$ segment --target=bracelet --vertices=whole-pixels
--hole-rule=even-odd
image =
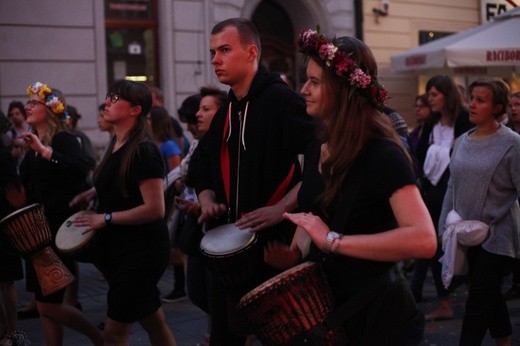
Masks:
[[[339,254],[340,241],[343,237],[343,236],[342,234],[339,238],[335,239],[335,240],[337,244],[335,247],[335,248],[332,246],[331,245],[332,251],[335,255],[337,255]],[[333,243],[332,245],[334,245]]]
[[[46,146],[44,150],[42,152],[42,157],[49,161],[50,161],[52,155],[52,151],[53,151],[51,147]]]

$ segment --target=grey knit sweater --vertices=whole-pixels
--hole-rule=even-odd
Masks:
[[[450,162],[450,171],[451,175],[444,201],[438,227],[442,234],[447,214],[450,210],[455,209],[464,220],[480,220],[490,225],[490,234],[483,244],[483,248],[489,252],[516,258],[520,258],[520,211],[518,200],[520,193],[520,136],[502,124],[497,132],[484,138],[476,140],[469,138],[470,131],[461,136],[455,145]]]

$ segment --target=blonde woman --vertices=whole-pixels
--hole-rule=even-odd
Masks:
[[[28,100],[25,107],[28,124],[33,128],[32,132],[25,132],[18,137],[26,143],[29,149],[20,165],[20,173],[22,181],[27,192],[28,203],[39,203],[43,205],[53,238],[54,239],[59,228],[65,220],[79,209],[70,207],[68,203],[73,196],[80,192],[79,188],[86,178],[89,168],[79,144],[75,136],[68,132],[65,125],[68,120],[67,107],[64,96],[60,91],[40,82],[36,82],[27,88]],[[26,271],[27,290],[34,292],[47,345],[61,345],[63,341],[63,325],[85,334],[95,345],[103,345],[103,337],[99,330],[88,321],[81,311],[72,306],[63,303],[65,289],[44,297],[31,262],[27,262]],[[75,272],[74,263],[71,258],[62,256],[62,260],[71,272]]]

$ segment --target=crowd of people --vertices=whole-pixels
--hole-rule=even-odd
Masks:
[[[217,78],[229,91],[207,86],[185,99],[177,114],[187,131],[166,110],[161,89],[122,79],[110,85],[104,101],[98,105],[97,124],[110,137],[103,155],[96,153],[88,136],[76,127],[81,115],[56,87],[37,81],[27,87],[27,102],[10,102],[7,116],[0,112],[0,228],[26,206],[42,205],[51,238],[28,253],[17,252],[9,233],[0,231],[0,338],[5,345],[17,328],[17,318],[39,317],[46,345],[63,345],[63,326],[84,334],[95,345],[127,345],[133,325],[137,322],[147,331],[151,345],[176,345],[175,335],[166,321],[162,304],[187,297],[207,315],[208,325],[203,345],[251,345],[255,339],[269,344],[272,334],[285,338],[283,344],[392,345],[419,345],[427,321],[454,319],[450,294],[460,283],[466,284],[468,292],[459,344],[480,345],[487,331],[498,345],[511,345],[512,328],[506,301],[520,296],[520,93],[510,93],[507,83],[495,78],[481,78],[469,84],[466,95],[450,76],[436,75],[428,80],[425,90],[414,98],[416,124],[407,124],[399,113],[387,107],[388,93],[379,80],[376,61],[368,45],[352,37],[328,37],[315,29],[304,30],[296,42],[306,64],[306,80],[298,92],[281,74],[269,71],[259,63],[262,52],[259,32],[250,20],[232,17],[214,26],[209,39],[211,59]],[[289,286],[300,299],[330,299],[336,304],[326,319],[315,321],[301,334],[255,329],[239,308],[243,296],[270,280],[294,274],[307,261],[315,266],[326,284],[316,297],[310,298],[297,290],[312,290],[306,285]],[[59,250],[54,242],[63,223],[74,214],[73,225],[93,236],[90,259],[108,284],[106,320],[97,327],[88,321],[78,300],[79,272],[76,257]],[[63,270],[72,274],[76,279],[47,293],[32,259],[34,253],[50,246]],[[439,303],[434,311],[421,311],[417,303],[423,300],[423,286],[430,267]],[[483,239],[469,246],[456,238],[467,220],[483,223]],[[35,299],[17,313],[17,294],[14,282],[24,278]],[[286,328],[298,328],[302,305],[312,302],[294,302],[292,297],[283,302],[291,311]],[[174,272],[174,288],[162,298],[157,284],[170,264]],[[213,247],[222,252],[207,254],[200,244],[212,236]],[[447,249],[452,240],[461,250],[462,258],[453,258]],[[246,244],[226,236],[222,228],[247,237]],[[512,273],[512,286],[502,295],[502,278]],[[461,219],[452,225],[447,221],[454,212]],[[447,273],[457,259],[465,264]],[[273,308],[270,318],[286,318]],[[303,272],[293,280],[306,280]]]

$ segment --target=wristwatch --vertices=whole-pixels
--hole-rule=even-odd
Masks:
[[[324,243],[322,249],[322,251],[326,253],[330,253],[331,247],[332,244],[334,240],[339,239],[340,239],[342,235],[332,231],[329,231],[327,235]]]
[[[112,218],[112,214],[111,212],[107,212],[105,215],[104,219],[106,224],[108,225],[111,224]]]

